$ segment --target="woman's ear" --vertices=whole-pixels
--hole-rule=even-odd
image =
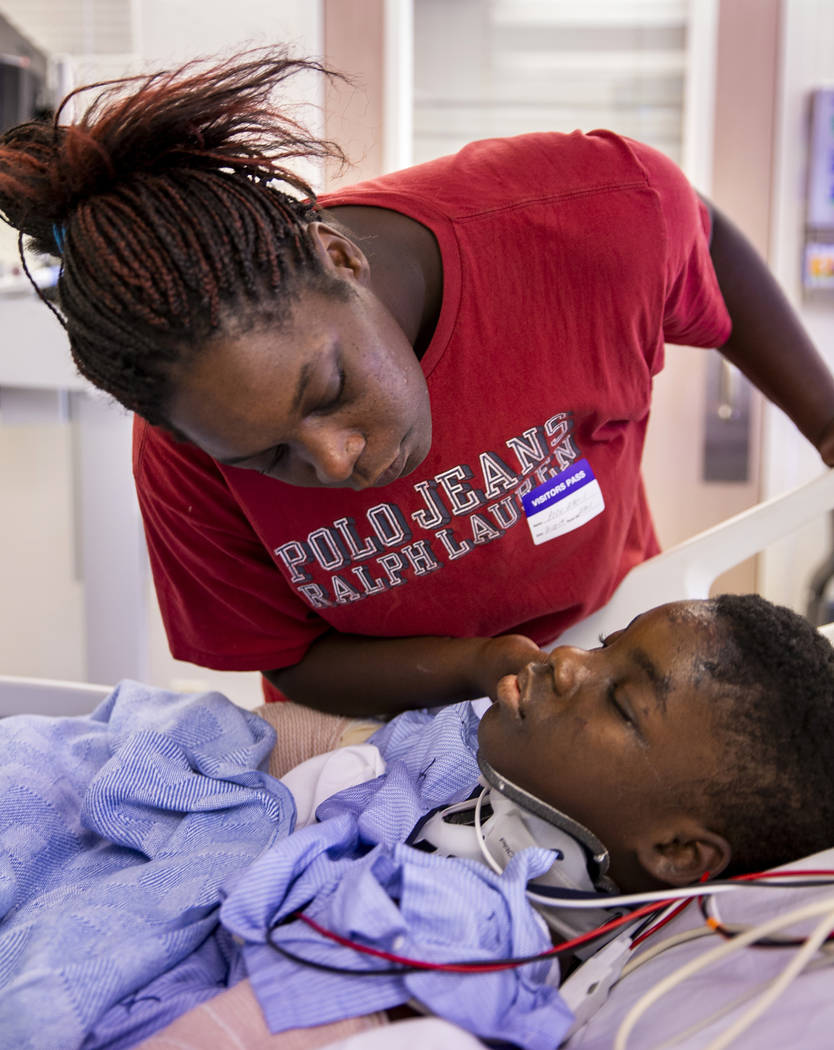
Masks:
[[[691,817],[684,817],[650,836],[637,846],[637,857],[644,870],[656,880],[669,886],[682,886],[697,882],[706,875],[713,876],[724,870],[731,860],[732,850],[726,839]]]
[[[349,237],[325,223],[318,221],[309,223],[306,231],[314,251],[318,256],[326,271],[331,272],[336,276],[351,277],[363,284],[369,283],[370,266],[364,253]]]

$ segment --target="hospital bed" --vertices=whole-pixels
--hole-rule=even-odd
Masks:
[[[669,922],[662,934],[634,953],[620,974],[626,949],[618,938],[608,943],[567,979],[561,990],[579,1018],[562,1045],[569,1050],[652,1050],[673,1046],[682,1050],[747,1050],[794,1046],[810,1050],[834,1045],[834,975],[826,964],[833,956],[816,956],[812,965],[800,970],[802,948],[768,952],[736,945],[721,952],[723,943],[716,936],[695,936],[703,920],[692,905]],[[834,472],[830,472],[788,493],[754,507],[666,551],[632,571],[602,610],[567,632],[560,641],[586,646],[596,645],[598,634],[622,627],[637,613],[668,600],[705,597],[719,574],[834,508]],[[721,920],[751,926],[794,916],[802,907],[809,914],[793,921],[790,928],[805,935],[817,924],[817,935],[834,926],[834,893],[824,886],[775,891],[763,887],[751,888],[721,904]],[[87,713],[108,691],[108,686],[0,676],[0,716],[26,711],[47,714]],[[476,1050],[485,1046],[471,1035],[435,1017],[401,1022],[330,1044],[333,1050]],[[790,868],[834,870],[834,847],[816,856],[798,859]],[[761,1014],[735,1036],[732,1028],[754,1009]],[[834,642],[834,624],[821,630]]]

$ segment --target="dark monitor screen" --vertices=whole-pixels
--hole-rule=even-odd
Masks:
[[[35,116],[42,95],[43,83],[42,77],[27,64],[14,57],[0,56],[0,133],[17,124],[27,121]]]

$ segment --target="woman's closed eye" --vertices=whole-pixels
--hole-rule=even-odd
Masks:
[[[316,415],[327,414],[339,407],[342,402],[346,383],[346,374],[343,367],[339,364],[335,379],[335,388],[315,410]]]
[[[335,374],[332,392],[325,395],[325,400],[313,410],[313,414],[320,415],[326,415],[336,410],[342,404],[346,382],[346,376],[344,368],[339,365]],[[284,444],[279,444],[271,451],[267,464],[257,472],[263,475],[268,475],[275,471],[284,461],[288,453],[288,447]]]

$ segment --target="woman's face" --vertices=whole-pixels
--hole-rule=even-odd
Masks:
[[[286,324],[214,339],[196,356],[178,385],[167,416],[171,426],[222,464],[250,469],[295,486],[364,488],[388,484],[413,471],[423,461],[431,446],[432,426],[427,385],[415,352],[396,320],[366,284],[346,276],[346,296],[328,296],[318,291],[302,291]]]
[[[610,850],[615,879],[617,862],[630,853],[649,827],[662,826],[664,819],[690,804],[694,785],[709,779],[719,767],[719,747],[713,712],[718,690],[702,667],[709,650],[711,617],[703,604],[682,602],[659,607],[639,616],[625,629],[607,637],[600,648],[588,651],[566,646],[555,648],[546,661],[529,664],[520,674],[507,676],[498,683],[497,702],[484,714],[478,734],[481,753],[499,773],[590,828]]]

